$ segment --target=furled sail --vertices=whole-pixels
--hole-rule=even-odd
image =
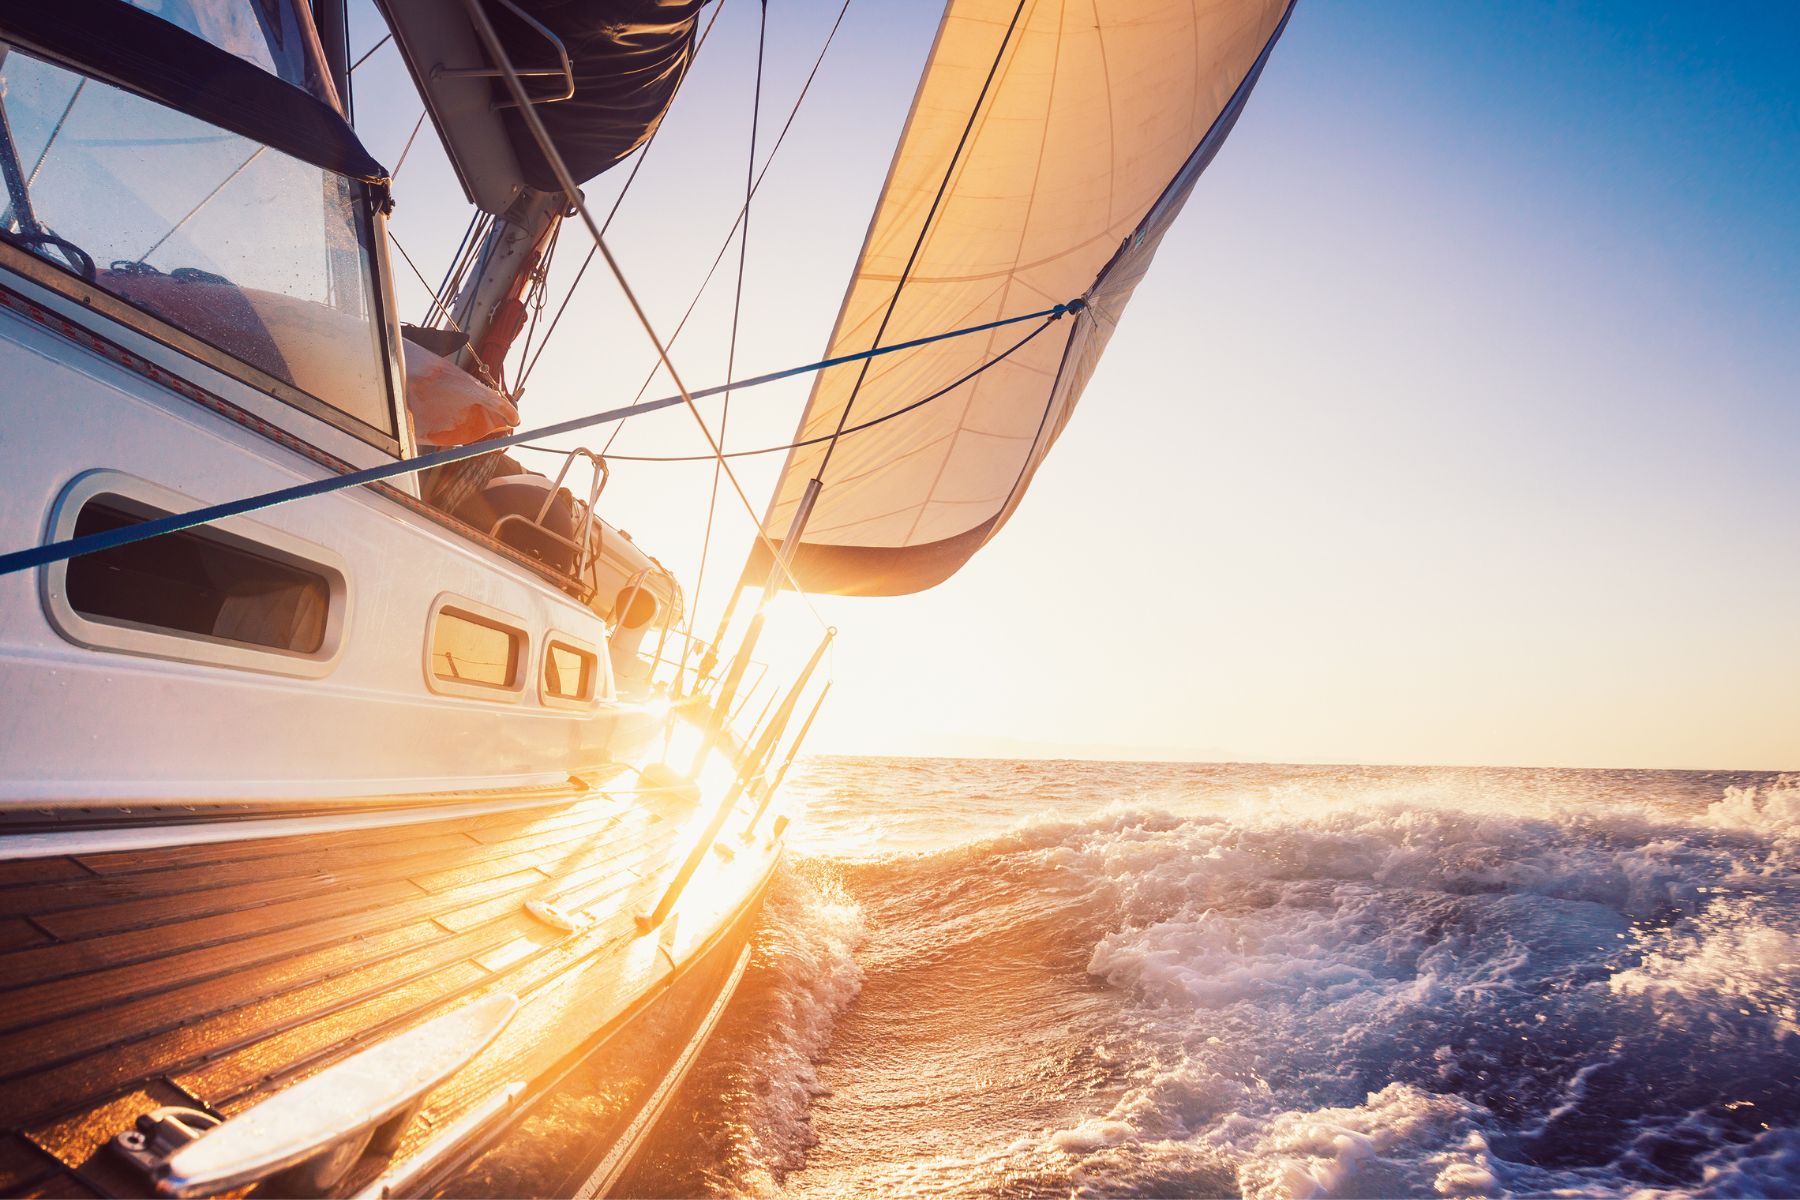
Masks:
[[[763,527],[772,540],[786,537],[812,478],[822,485],[790,564],[806,590],[855,595],[899,595],[936,585],[955,571],[1002,526],[1060,432],[1164,233],[1234,123],[1286,19],[1291,0],[950,0],[828,348],[834,357],[1084,298],[1087,305],[944,397],[884,423],[790,453]],[[931,395],[1000,355],[1030,327],[1012,326],[834,369],[820,375],[800,423],[798,443],[865,424]],[[770,563],[764,550],[753,556],[745,579],[760,582]]]
[[[469,5],[478,3],[514,67],[520,71],[553,144],[578,182],[590,179],[622,159],[649,137],[673,100],[692,59],[699,15],[707,0],[378,0],[433,118],[450,158],[473,202],[490,212],[503,213],[525,186],[554,193],[558,183],[483,48],[469,18]]]

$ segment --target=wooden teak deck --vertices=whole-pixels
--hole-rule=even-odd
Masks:
[[[428,1096],[390,1154],[367,1154],[333,1190],[434,1186],[660,994],[668,982],[736,931],[771,873],[777,847],[739,838],[741,812],[720,839],[730,852],[708,855],[667,922],[645,932],[633,918],[654,906],[711,815],[681,790],[593,790],[574,784],[532,808],[440,820],[421,805],[412,819],[384,827],[0,861],[0,1195],[143,1195],[153,1186],[110,1142],[141,1115],[162,1106],[185,1106],[228,1119],[333,1064],[483,995],[511,993],[520,1007],[494,1041]],[[555,906],[549,920],[527,909],[532,900]]]

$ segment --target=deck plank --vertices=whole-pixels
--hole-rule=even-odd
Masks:
[[[234,1113],[370,1044],[481,994],[503,989],[521,995],[522,1009],[494,1046],[435,1095],[406,1138],[419,1144],[506,1084],[556,1067],[667,976],[680,916],[651,936],[639,936],[632,913],[655,902],[690,838],[691,803],[667,793],[594,793],[542,808],[415,826],[63,859],[0,878],[0,939],[10,914],[31,914],[44,928],[18,921],[32,942],[0,953],[0,1126],[26,1129],[40,1146],[62,1145],[62,1160],[74,1168],[164,1092],[201,1098],[219,1112]],[[598,920],[570,935],[524,914],[527,899],[547,899]],[[42,1186],[79,1189],[82,1182],[45,1164],[0,1184],[0,1195]],[[730,882],[751,863],[708,859],[701,881]]]
[[[398,1023],[419,1013],[394,1012],[386,1003],[376,1003],[361,1013],[345,1013],[326,1020],[310,1031],[297,1029],[286,1045],[273,1039],[220,1059],[178,1081],[226,1112],[255,1101],[255,1093],[277,1063],[294,1062],[295,1047],[308,1041],[325,1042],[338,1035],[337,1026],[352,1030],[376,1012],[386,1014],[382,1019]],[[631,904],[620,904],[600,923],[580,933],[563,938],[540,951],[515,959],[490,987],[526,994],[592,956],[604,956],[609,947],[630,942],[636,933]],[[515,901],[511,896],[457,912],[446,924],[454,927],[475,919],[477,912],[491,922],[495,905]],[[580,873],[583,880],[621,880],[614,862],[601,862]],[[638,853],[667,858],[673,849],[671,838],[636,847]],[[635,879],[624,878],[626,886],[640,886]]]
[[[426,797],[409,797],[407,810],[391,809],[377,798],[343,810],[347,813],[366,814],[373,810],[391,811],[396,823],[346,831],[333,835],[357,840],[361,844],[373,846],[418,836],[423,829],[450,828],[469,831],[541,818],[545,812],[589,800],[595,793],[584,787],[561,787],[498,793],[467,793],[439,798],[445,803],[468,804],[504,796],[525,800],[541,798],[541,804],[494,813],[446,819],[432,819],[433,804]],[[245,838],[244,840],[101,852],[76,856],[75,862],[98,874],[121,874],[176,868],[214,866],[222,863],[282,857],[301,834]],[[405,820],[408,809],[416,814],[417,820]]]
[[[372,989],[356,1006],[333,1012],[296,1028],[286,1030],[175,1075],[178,1084],[198,1094],[224,1098],[208,1100],[223,1113],[235,1112],[262,1097],[252,1094],[262,1083],[297,1077],[355,1050],[438,1006],[459,998],[493,977],[468,956],[439,974]]]
[[[299,839],[289,854],[273,859],[220,864],[207,868],[199,880],[192,869],[164,868],[149,872],[94,876],[0,889],[0,916],[55,913],[70,910],[132,903],[195,892],[196,884],[208,891],[277,879],[316,876],[347,865],[368,864],[434,853],[480,852],[481,844],[459,832],[397,841],[390,846],[325,845],[322,837]]]
[[[543,879],[543,884],[531,898],[544,900],[566,907],[571,896],[582,894],[581,889],[591,886],[607,888],[630,882],[636,876],[629,868],[629,860],[654,858],[666,848],[657,843],[631,844],[624,839],[619,839],[620,844],[598,850],[571,868],[566,863]],[[481,904],[472,905],[446,914],[439,920],[446,928],[461,929],[493,919],[505,899],[497,899]]]
[[[16,1196],[56,1173],[57,1169],[53,1161],[39,1149],[31,1145],[19,1134],[0,1135],[0,1196]]]
[[[123,1040],[142,1038],[242,1005],[247,998],[275,995],[358,965],[383,961],[441,938],[444,931],[432,921],[417,921],[386,933],[287,957],[175,989],[124,998],[107,1005],[103,1021],[89,1012],[77,1012],[0,1035],[0,1063],[28,1063],[37,1068],[59,1059],[95,1052]]]
[[[554,844],[577,828],[591,828],[596,835],[621,816],[615,809],[581,805],[582,811],[551,822],[520,819],[491,823],[479,830],[457,829],[372,842],[342,833],[289,838],[285,854],[194,867],[167,864],[151,870],[97,876],[80,871],[80,878],[0,890],[0,915],[53,914],[166,898],[167,907],[145,904],[113,919],[97,914],[58,918],[58,937],[84,936],[113,927],[135,927],[239,906],[250,898],[234,890],[246,884],[269,887],[274,895],[282,890],[276,881],[292,880],[292,887],[303,891],[311,878],[334,873],[364,875],[383,864],[395,864],[395,874],[409,874],[419,866],[438,866],[431,858],[441,855],[445,862],[491,860],[495,852],[516,853]]]
[[[147,1077],[165,1073],[188,1090],[204,1097],[181,1078],[202,1059],[244,1047],[286,1042],[283,1033],[318,1019],[318,1014],[344,1008],[409,987],[424,987],[449,992],[484,981],[489,976],[468,958],[502,939],[507,934],[491,926],[454,939],[439,939],[400,956],[353,970],[278,996],[264,998],[195,1023],[111,1048],[107,1053],[87,1056],[44,1070],[30,1070],[28,1086],[0,1080],[0,1126],[15,1126],[69,1113]]]
[[[0,954],[0,1029],[10,1029],[55,1015],[89,1009],[116,997],[159,990],[287,954],[300,954],[325,943],[367,936],[441,910],[450,900],[464,905],[545,880],[542,871],[512,879],[477,870],[469,882],[487,882],[494,886],[437,901],[421,893],[421,903],[394,902],[397,892],[382,892],[382,900],[338,915],[300,900],[278,910],[258,909],[253,919],[229,920],[231,938],[184,950],[169,950],[135,963],[112,953],[119,939],[77,950],[21,957]],[[537,843],[547,852],[560,848],[553,838],[571,837],[571,852],[584,851],[589,840],[618,819],[613,811],[590,811],[586,823],[537,836],[524,833],[489,848],[470,841],[470,854],[481,855],[493,849]],[[292,922],[296,905],[308,919]],[[167,946],[168,936],[158,936],[158,946]],[[536,822],[522,822],[517,829],[527,829]],[[84,980],[80,972],[101,972]]]
[[[476,904],[543,883],[541,874],[522,872],[478,885],[449,897],[410,892],[412,898],[402,903],[367,907],[341,916],[289,924],[237,940],[208,944],[186,951],[80,975],[61,976],[44,983],[0,993],[0,1026],[10,1029],[115,1002],[117,998],[180,987],[214,978],[232,970],[378,934],[415,921],[429,921],[453,904]],[[11,965],[0,956],[0,978]]]
[[[336,945],[124,1002],[113,999],[102,1022],[84,1013],[26,1026],[0,1037],[0,1062],[20,1063],[0,1080],[31,1078],[30,1113],[72,1106],[148,1072],[174,1072],[196,1057],[234,1059],[234,1039],[249,1056],[236,1056],[262,1075],[307,1041],[333,1056],[342,1052],[348,1035],[375,1012],[388,1010],[402,993],[426,1003],[493,977],[493,968],[476,960],[538,926],[520,911],[529,895],[550,895],[561,884],[619,878],[617,841],[586,839],[574,848],[557,843],[540,845],[532,854],[558,862],[599,857],[581,869],[549,879],[535,869],[461,882],[441,893],[423,893],[414,887],[379,910],[390,915],[399,907],[417,920],[390,937]],[[66,952],[112,940],[104,937],[48,948]],[[320,1011],[356,1006],[362,1015],[319,1016]],[[20,1112],[0,1095],[0,1123]],[[204,1088],[211,1066],[193,1069],[193,1084]],[[214,920],[206,918],[166,928],[191,931]],[[388,986],[396,979],[422,976],[404,990]],[[91,986],[95,977],[81,975],[70,983]],[[263,997],[255,1003],[228,1008],[245,997]],[[515,964],[532,958],[528,952],[510,960]],[[298,1027],[316,1023],[311,1033]]]
[[[53,1047],[60,1058],[94,1052],[121,1040],[144,1037],[240,1004],[245,997],[271,996],[333,974],[395,957],[444,936],[447,923],[460,933],[480,923],[426,918],[429,903],[422,899],[407,907],[418,920],[368,937],[328,942],[323,947],[183,984],[175,989],[139,995],[109,1005],[104,1023],[83,1012],[44,1022],[36,1022],[0,1035],[0,1062],[45,1062],[45,1047]],[[533,946],[551,941],[549,928],[522,916],[522,890],[539,888],[543,881],[517,871],[494,896],[494,888],[470,888],[439,898],[439,907],[466,905],[477,901],[488,921],[518,917],[514,939]],[[487,970],[495,970],[484,954],[476,958]]]
[[[423,839],[424,845],[397,843],[367,854],[339,849],[320,851],[315,872],[248,883],[221,883],[210,870],[200,886],[133,903],[48,914],[37,922],[61,940],[157,925],[310,894],[324,887],[352,887],[389,878],[443,878],[437,886],[420,885],[427,891],[445,891],[461,883],[510,873],[583,832],[596,839],[614,818],[592,813],[585,822],[559,830],[509,839],[491,847],[460,837]],[[507,861],[493,857],[494,849],[518,850]]]
[[[0,954],[32,946],[46,943],[50,940],[42,930],[31,922],[22,918],[0,919]]]
[[[93,873],[74,860],[66,857],[46,857],[30,859],[15,859],[0,861],[0,887],[7,887],[94,878]]]
[[[251,933],[282,928],[349,912],[397,904],[420,895],[420,889],[405,880],[389,880],[354,889],[328,889],[323,896],[307,896],[283,902],[242,909],[144,931],[134,931],[69,942],[35,946],[7,953],[0,961],[0,980],[11,986],[47,981],[109,967],[156,958],[177,951],[237,939]]]

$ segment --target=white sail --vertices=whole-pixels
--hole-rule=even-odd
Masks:
[[[865,595],[903,594],[935,585],[965,562],[1005,521],[1064,424],[1164,230],[1232,125],[1287,17],[1288,0],[950,0],[828,348],[834,357],[1085,298],[1088,306],[942,398],[883,424],[790,453],[763,527],[773,539],[785,537],[811,478],[823,483],[791,565],[808,590]],[[947,341],[822,373],[804,412],[796,441],[829,437],[914,403],[989,362],[1031,330],[1026,324]]]

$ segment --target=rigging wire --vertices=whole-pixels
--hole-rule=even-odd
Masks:
[[[1042,333],[1061,316],[1057,312],[999,354],[983,362],[951,383],[900,408],[844,429],[837,436],[848,436],[875,427],[919,409],[947,395],[1008,358]],[[727,452],[721,456],[728,459],[758,456],[805,448],[830,441],[834,435],[827,434],[781,444],[754,449]],[[713,455],[660,456],[615,454],[606,456],[609,460],[646,463],[674,463],[712,461]],[[566,456],[570,451],[549,446],[521,443],[513,448]],[[1079,306],[1071,305],[1065,311],[1079,311]]]
[[[346,74],[352,73],[362,65],[377,51],[393,39],[393,34],[391,30],[380,39],[347,68]]]
[[[521,392],[544,350],[549,345],[554,333],[576,290],[597,252],[596,247],[590,247],[568,288],[565,292],[536,351],[522,370],[518,385]],[[609,230],[626,196],[630,191],[663,126],[660,120],[639,152],[627,177],[600,227],[602,235]],[[690,59],[690,64],[699,54],[725,6],[725,0],[720,0],[696,41]]]
[[[422,272],[389,227],[388,232],[389,240],[412,271],[414,275],[425,288],[430,289],[429,284]],[[446,308],[443,312],[444,318],[457,333],[462,331]],[[438,305],[434,304],[432,318],[437,315]]]
[[[452,281],[485,214],[482,210],[476,209],[473,213],[463,235],[451,256],[443,279],[436,288],[426,287],[433,303],[422,324],[430,325],[442,303],[440,298],[446,295]]]
[[[84,76],[79,79],[24,184],[27,190],[34,185],[52,149],[86,84],[88,78]]]
[[[422,109],[418,119],[402,150],[398,160],[390,173],[390,185],[398,176],[421,129],[426,116],[426,111]]]
[[[923,337],[885,347],[822,360],[700,390],[643,401],[529,430],[338,474],[247,497],[104,531],[0,554],[0,575],[70,559],[301,499],[370,484],[477,457],[542,438],[559,436],[647,412],[686,404],[691,409],[696,398],[708,398],[729,388],[743,390],[857,361],[1024,322],[1082,310],[1084,303],[1078,299],[1046,309]]]
[[[829,32],[756,178],[756,184],[751,190],[752,197],[760,187],[791,128],[847,12],[852,0],[844,0]],[[671,335],[670,344],[678,340],[729,249],[741,223],[745,218],[746,208],[740,208],[732,225],[723,239],[713,261]],[[544,346],[548,344],[575,287],[573,282],[545,335]],[[640,400],[654,381],[659,364],[653,364],[637,394]],[[624,426],[622,421],[613,431],[601,452],[606,453]],[[597,251],[591,249],[576,277],[576,284]],[[618,209],[615,201],[613,213],[609,213],[607,226]]]
[[[515,67],[507,55],[485,10],[479,5],[470,5],[468,12],[493,62],[499,67],[522,118],[573,209],[580,215],[604,261],[678,391],[682,401],[701,430],[714,456],[724,453],[674,364],[668,349],[604,239],[564,159],[547,132]],[[778,568],[804,600],[821,625],[827,624],[799,584],[777,546],[765,531],[747,492],[728,463],[722,469],[755,528],[756,536],[774,558]]]
[[[530,273],[528,285],[523,300],[531,315],[522,337],[519,361],[524,361],[536,337],[538,326],[547,302],[548,278],[562,229],[561,220],[556,220],[551,228],[542,253]],[[507,394],[516,404],[524,392],[524,379],[523,376],[507,390]],[[505,364],[503,355],[502,360],[497,366],[500,377],[504,382]]]
[[[756,175],[756,148],[765,58],[768,7],[767,0],[762,0],[759,9],[759,27],[749,142],[745,176],[745,196],[725,374],[728,381],[734,374],[750,233],[750,214]],[[721,415],[718,438],[721,452],[715,459],[701,549],[691,603],[688,607],[688,630],[691,634],[700,607],[716,513],[720,476],[728,457],[722,451],[727,441],[731,394],[728,389],[721,399]],[[681,664],[685,668],[685,653]]]
[[[235,179],[264,153],[268,146],[258,146],[249,156],[234,169],[136,259],[137,263],[143,263],[182,228]]]
[[[1027,0],[1020,0],[1017,6],[978,95],[904,267],[900,273],[886,311],[870,348],[878,347],[896,310],[900,298],[918,258],[1002,62],[1024,9]],[[837,422],[837,429],[813,478],[821,482],[868,372],[870,360],[865,360]]]

